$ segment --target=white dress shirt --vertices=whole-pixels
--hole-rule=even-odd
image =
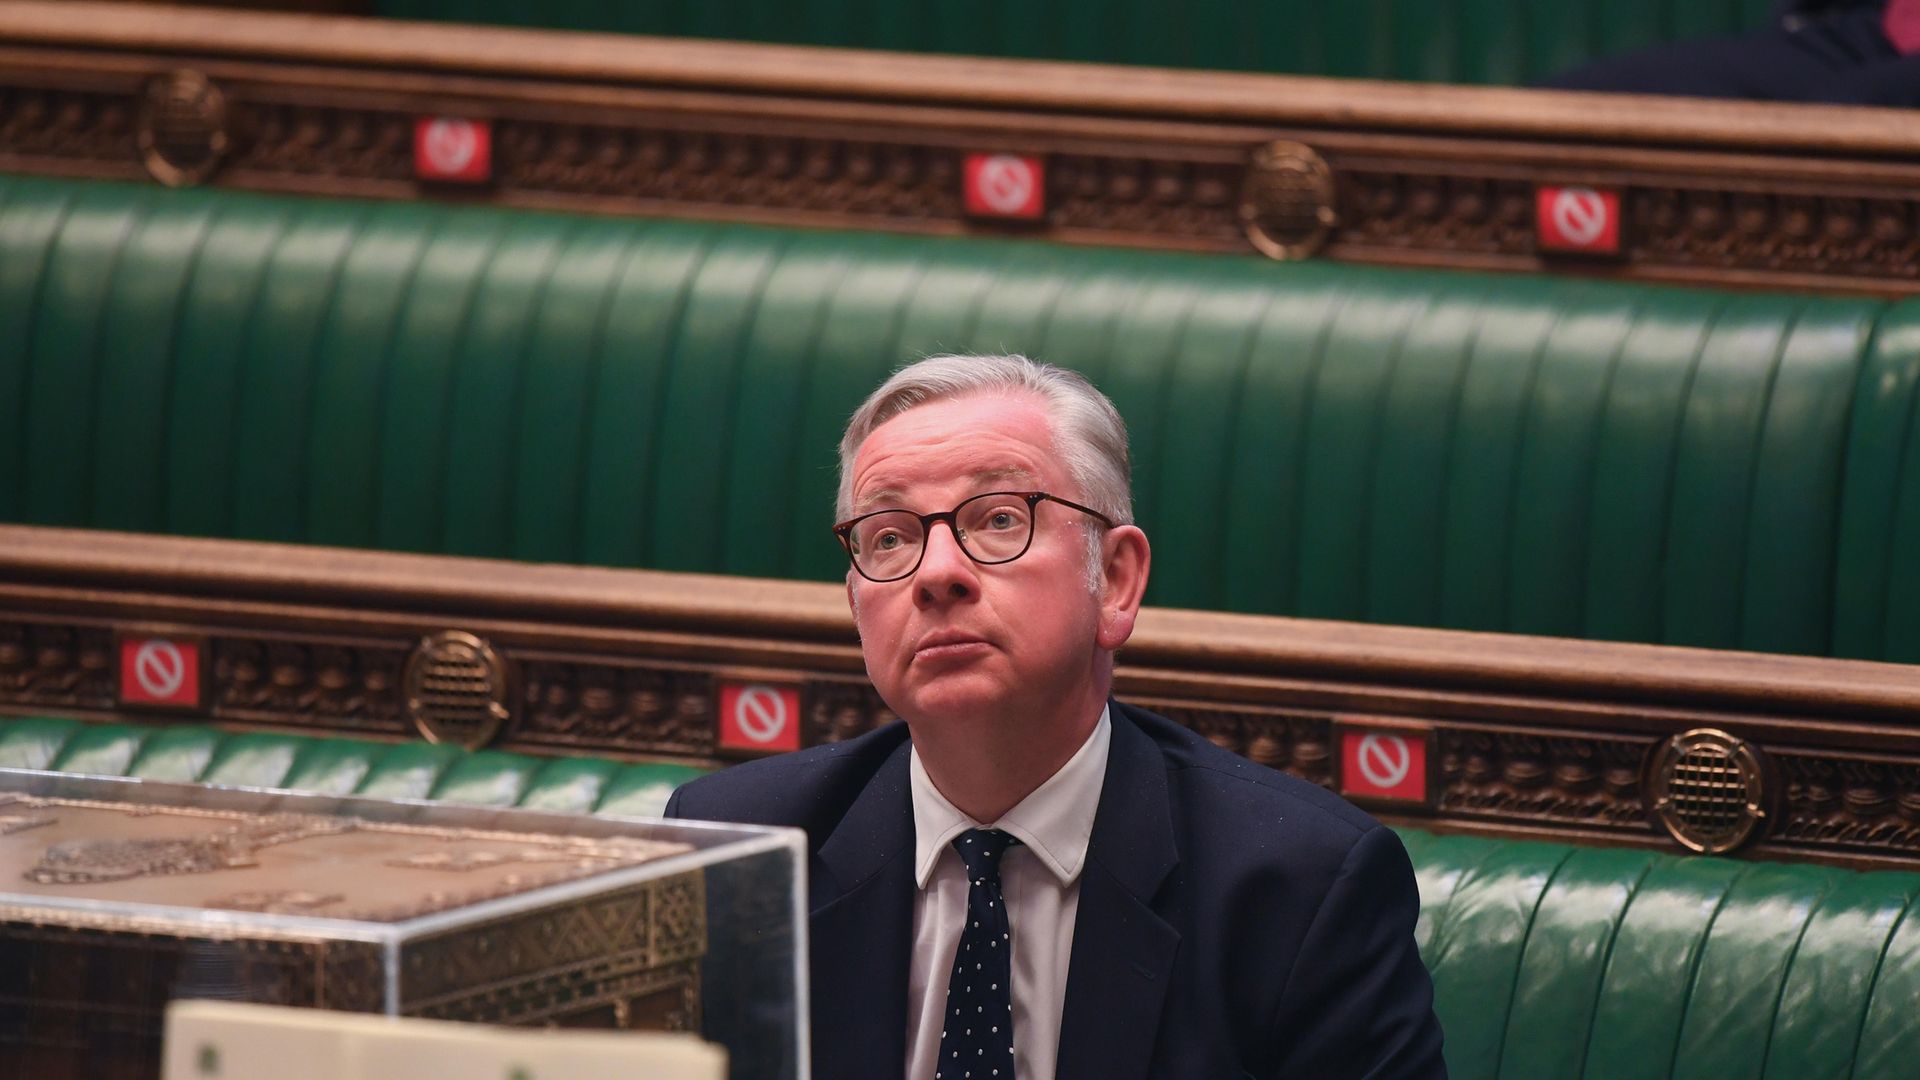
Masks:
[[[949,844],[970,828],[999,828],[1022,841],[1002,855],[1001,874],[1012,939],[1012,1005],[1016,1080],[1053,1080],[1080,887],[1092,826],[1104,781],[1111,737],[1110,719],[1105,708],[1087,741],[1058,771],[995,823],[978,823],[952,805],[933,784],[916,750],[910,754],[910,785],[916,837],[914,935],[908,991],[907,1076],[910,1080],[933,1080],[940,1044],[948,979],[966,915],[969,884],[962,861]]]

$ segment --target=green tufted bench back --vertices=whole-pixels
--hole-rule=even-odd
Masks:
[[[705,771],[684,765],[657,763],[624,764],[589,758],[538,758],[498,751],[476,751],[425,743],[380,743],[362,740],[258,733],[232,733],[195,725],[156,726],[87,723],[52,717],[0,718],[0,767],[131,777],[164,782],[279,788],[337,795],[421,799],[577,813],[659,815],[674,787]]]
[[[1020,351],[1085,371],[1113,396],[1133,428],[1138,516],[1157,544],[1150,603],[1412,625],[1920,661],[1920,526],[1920,439],[1909,438],[1920,377],[1920,305],[1118,251],[999,240],[942,239],[288,198],[0,177],[0,520],[763,576],[838,579],[845,565],[828,532],[836,440],[845,415],[900,360],[938,351]]]
[[[1763,24],[1777,0],[1473,0],[1372,0],[1330,4],[1321,0],[1265,0],[1257,5],[1216,0],[1177,3],[1172,0],[1049,0],[982,4],[940,0],[920,4],[858,3],[847,0],[752,0],[723,4],[551,0],[538,6],[512,0],[375,0],[374,11],[393,17],[880,49],[1391,79],[1516,84],[1603,55],[1663,41],[1732,33]]]
[[[1887,1080],[1913,1076],[1920,1052],[1920,873],[1874,872],[1421,833],[1403,829],[1423,898],[1417,941],[1433,976],[1452,1080],[1605,1078],[1609,1080]]]
[[[1434,981],[1453,1080],[1821,1080],[1910,1078],[1920,1054],[1920,875],[1665,855],[1654,853],[1401,831],[1415,866],[1423,903],[1416,938]],[[672,788],[699,770],[666,765],[621,765],[589,759],[540,759],[435,746],[221,732],[199,727],[148,728],[41,718],[0,718],[0,767],[51,768],[65,771],[582,812],[657,814]]]

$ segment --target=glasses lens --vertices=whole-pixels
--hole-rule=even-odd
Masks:
[[[970,499],[955,510],[963,547],[977,560],[988,563],[1013,559],[1023,553],[1032,535],[1032,509],[1025,497],[1013,494],[994,493]]]
[[[916,515],[903,511],[888,511],[871,515],[856,522],[849,532],[848,541],[856,565],[863,574],[877,580],[887,580],[909,574],[919,560],[924,541],[922,523]]]

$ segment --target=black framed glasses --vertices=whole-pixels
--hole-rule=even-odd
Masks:
[[[1116,524],[1101,512],[1043,491],[991,492],[971,497],[949,511],[922,515],[903,509],[886,509],[860,515],[833,527],[858,574],[877,583],[901,580],[915,573],[924,556],[928,534],[936,523],[947,523],[960,550],[977,564],[992,565],[1014,561],[1026,553],[1032,543],[1037,506],[1043,502],[1055,502],[1093,518],[1109,529]]]

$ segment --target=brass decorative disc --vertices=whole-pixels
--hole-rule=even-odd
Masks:
[[[228,128],[230,113],[222,90],[198,70],[182,69],[152,78],[148,83],[138,111],[137,142],[145,167],[156,180],[173,187],[191,186],[206,180],[218,167],[231,144]]]
[[[1768,789],[1765,764],[1756,746],[1717,729],[1699,728],[1673,736],[1655,750],[1650,760],[1647,787],[1650,808],[1655,818],[1682,846],[1699,853],[1725,853],[1736,849],[1751,839],[1765,818]]]
[[[408,659],[403,682],[407,711],[417,730],[427,741],[477,749],[491,742],[510,715],[507,668],[485,640],[463,631],[446,631],[425,638]]]
[[[1322,247],[1337,224],[1334,175],[1324,159],[1308,145],[1283,140],[1267,143],[1255,151],[1241,191],[1238,214],[1251,244],[1262,253],[1274,259],[1291,260],[1309,257]]]

